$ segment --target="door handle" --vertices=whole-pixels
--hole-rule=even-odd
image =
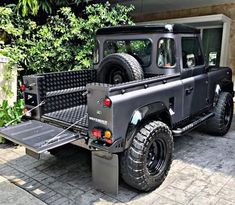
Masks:
[[[190,95],[192,93],[193,89],[193,87],[189,86],[191,87],[186,88],[185,91],[186,95]]]

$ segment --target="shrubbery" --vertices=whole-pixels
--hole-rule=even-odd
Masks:
[[[24,101],[22,99],[16,102],[15,102],[13,106],[9,106],[8,102],[5,100],[4,99],[1,106],[0,104],[0,128],[8,123],[13,124],[15,124],[21,121],[21,119],[23,112],[24,105]]]
[[[132,6],[128,7],[120,5],[111,6],[109,3],[91,4],[85,7],[84,6],[90,0],[53,1],[55,0],[38,1],[36,0],[19,0],[17,5],[10,4],[0,8],[0,55],[11,58],[5,69],[4,78],[5,82],[10,82],[12,75],[12,69],[16,67],[22,67],[24,70],[23,74],[27,74],[48,72],[70,70],[86,69],[92,67],[93,50],[95,45],[94,40],[95,33],[98,28],[109,26],[113,26],[121,24],[134,24],[128,14],[133,10]],[[24,106],[23,100],[20,100],[11,107],[5,99],[0,107],[0,127],[15,119],[14,123],[20,122],[21,118],[22,110]],[[71,8],[78,8],[81,3],[83,4],[83,10],[79,15],[74,13]],[[7,83],[0,89],[10,96],[11,91]],[[47,15],[42,15],[43,21],[38,20],[43,12]],[[61,7],[65,5],[69,5],[72,7]]]
[[[54,71],[71,70],[75,70],[83,68],[90,68],[92,65],[92,55],[94,47],[94,36],[97,29],[102,27],[121,24],[133,24],[129,16],[129,12],[133,10],[133,7],[127,7],[120,5],[116,5],[112,7],[108,2],[104,4],[95,4],[87,6],[80,17],[78,17],[73,13],[69,7],[65,7],[58,10],[57,14],[48,18],[45,24],[41,25],[38,25],[33,21],[28,18],[19,15],[13,12],[10,8],[0,7],[0,29],[7,43],[1,45],[0,54],[12,58],[11,65],[16,64],[34,73],[38,73]]]

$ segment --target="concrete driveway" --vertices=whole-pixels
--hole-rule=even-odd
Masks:
[[[168,176],[161,187],[150,193],[140,193],[127,186],[124,182],[120,182],[120,192],[118,196],[109,195],[95,190],[91,181],[91,172],[90,153],[77,147],[69,146],[65,147],[57,158],[47,153],[42,155],[42,159],[38,161],[24,154],[24,148],[7,145],[0,145],[0,176],[2,176],[17,186],[26,191],[36,198],[47,204],[54,205],[60,205],[75,204],[80,205],[93,204],[97,205],[102,204],[106,205],[111,204],[129,204],[138,205],[142,204],[146,205],[177,204],[195,204],[199,205],[218,204],[225,205],[235,204],[235,120],[230,131],[225,137],[219,137],[209,136],[198,132],[194,132],[182,137],[175,138],[175,154],[172,166]],[[1,190],[2,181],[0,181],[0,205],[3,198],[7,196]],[[21,197],[25,194],[14,192],[15,200],[22,198]],[[10,199],[8,204],[12,204],[16,204],[16,200],[12,203]]]

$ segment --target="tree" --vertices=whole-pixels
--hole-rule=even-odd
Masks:
[[[11,39],[11,43],[7,45],[2,45],[0,53],[11,58],[13,64],[15,63],[21,66],[26,70],[36,73],[66,70],[75,70],[85,68],[90,68],[92,65],[92,55],[95,43],[94,42],[95,31],[99,28],[122,24],[133,24],[133,23],[129,16],[129,12],[133,10],[133,7],[128,7],[121,5],[112,6],[108,3],[103,4],[92,4],[86,7],[82,13],[82,17],[78,17],[73,13],[69,7],[64,7],[59,10],[56,15],[49,17],[44,25],[37,25],[34,21],[16,14],[14,12],[10,12],[7,18],[10,20],[3,30],[8,32],[5,28],[12,27],[20,33],[8,33]],[[4,18],[0,12],[0,19]]]
[[[92,1],[90,0],[39,0],[19,0],[17,4],[17,8],[18,12],[22,14],[22,16],[24,16],[33,15],[33,16],[37,15],[39,11],[45,12],[47,14],[55,14],[58,9],[62,7],[66,7],[70,6],[71,7],[73,6],[78,7],[83,3],[87,4],[88,3]]]

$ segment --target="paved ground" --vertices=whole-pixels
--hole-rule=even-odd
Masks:
[[[75,204],[80,205],[93,204],[98,205],[119,204],[138,205],[143,204],[147,205],[176,204],[193,204],[202,205],[215,204],[228,205],[235,204],[235,122],[233,122],[231,131],[224,137],[214,137],[196,132],[191,133],[186,136],[175,138],[175,154],[173,164],[170,172],[167,178],[161,187],[151,193],[145,194],[137,192],[121,182],[119,196],[114,196],[105,194],[94,189],[91,180],[91,173],[90,156],[89,152],[73,147],[68,147],[63,151],[66,153],[57,158],[48,154],[43,154],[42,159],[38,161],[24,154],[24,149],[21,147],[16,148],[8,145],[0,145],[0,175],[7,179],[11,182],[47,204],[52,205],[58,205]],[[9,197],[9,204],[17,204],[11,202],[11,197]],[[4,193],[3,193],[0,188],[0,199]],[[16,193],[17,197],[22,198],[21,194]],[[0,185],[5,182],[0,181]]]
[[[18,205],[47,205],[44,203],[40,200],[36,198],[29,193],[11,183],[5,178],[4,178],[0,176],[0,204],[3,205],[7,205],[11,204]]]

